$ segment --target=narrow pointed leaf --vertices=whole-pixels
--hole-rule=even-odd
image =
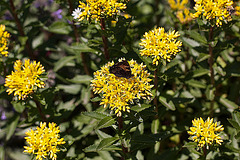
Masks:
[[[109,117],[106,117],[99,122],[99,124],[98,124],[96,129],[106,128],[107,127],[111,126],[115,123],[115,119],[111,118],[113,117],[107,116]]]
[[[98,151],[102,150],[106,147],[110,146],[111,145],[120,138],[116,137],[109,137],[111,138],[106,138],[101,141],[97,148]]]

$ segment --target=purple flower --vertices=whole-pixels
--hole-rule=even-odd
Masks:
[[[62,10],[63,9],[58,9],[58,10],[52,13],[51,16],[55,18],[55,20],[60,19],[62,19],[62,14],[61,16]]]
[[[2,111],[1,118],[1,120],[6,120],[6,116],[4,111]]]

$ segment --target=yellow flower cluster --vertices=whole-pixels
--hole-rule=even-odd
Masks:
[[[145,33],[144,38],[145,39],[141,39],[141,43],[139,45],[143,47],[142,51],[141,49],[140,52],[141,56],[149,56],[153,58],[153,64],[158,65],[161,60],[163,59],[168,61],[169,62],[177,53],[181,51],[182,50],[178,48],[182,46],[182,42],[178,41],[177,39],[180,35],[179,33],[174,31],[170,31],[167,33],[166,34],[164,28],[159,28],[161,27],[158,28],[153,30]]]
[[[86,0],[86,3],[79,1],[79,6],[78,6],[81,10],[81,12],[78,17],[79,21],[82,21],[85,17],[88,21],[89,19],[99,21],[101,18],[106,17],[111,17],[120,13],[120,10],[126,9],[126,4],[123,3],[118,0]],[[124,3],[124,0],[123,1]]]
[[[235,15],[240,16],[240,6],[236,6],[235,9]]]
[[[132,60],[127,62],[129,63],[133,76],[130,78],[117,77],[109,72],[109,68],[114,65],[114,62],[109,62],[105,65],[99,70],[94,73],[94,78],[91,82],[91,85],[95,94],[102,94],[102,100],[100,104],[100,105],[104,105],[104,108],[108,106],[113,110],[114,110],[117,115],[117,116],[121,116],[123,111],[131,112],[130,111],[129,103],[133,103],[134,98],[135,99],[139,99],[141,98],[145,99],[148,98],[149,100],[151,95],[152,97],[151,88],[154,86],[149,84],[151,80],[149,77],[150,74],[145,70],[146,66],[142,64],[138,64],[136,61]],[[124,59],[119,59],[119,63],[120,62]]]
[[[46,125],[46,122],[42,123],[41,121],[40,126],[41,127],[37,127],[36,130],[30,130],[25,133],[27,136],[25,137],[26,141],[29,145],[28,146],[24,146],[25,150],[23,151],[26,152],[30,154],[32,153],[37,155],[36,158],[36,160],[43,160],[43,158],[45,158],[49,157],[53,160],[55,160],[58,158],[57,157],[56,153],[60,151],[57,147],[58,145],[65,144],[65,142],[63,138],[60,139],[59,131],[60,133],[59,126],[58,128],[54,122],[48,124],[48,128]]]
[[[194,9],[197,11],[191,16],[194,18],[201,17],[199,16],[204,16],[207,20],[212,21],[216,24],[217,27],[221,26],[223,21],[226,23],[232,20],[231,15],[231,14],[229,11],[229,7],[232,7],[233,3],[233,1],[231,0],[210,0],[212,1],[206,0],[195,0],[196,3]]]
[[[190,15],[189,9],[185,8],[182,10],[177,11],[176,15],[179,20],[182,24],[185,24],[191,21],[192,19],[192,17]]]
[[[5,25],[0,25],[0,53],[4,56],[8,56],[8,50],[7,52],[8,46],[7,48],[8,43],[8,39],[10,36],[10,34],[6,31],[5,30]]]
[[[183,1],[177,0],[178,1],[174,0],[168,0],[168,2],[170,6],[173,10],[181,10],[185,9],[186,4],[188,4],[188,0],[181,0]]]
[[[31,64],[30,61],[29,59],[24,61],[24,66],[21,60],[17,60],[14,64],[14,70],[16,71],[12,71],[11,75],[8,75],[5,80],[5,86],[9,88],[10,89],[7,89],[8,94],[10,94],[14,92],[14,96],[18,95],[18,99],[24,99],[35,90],[38,88],[36,87],[43,88],[44,88],[45,84],[44,83],[40,78],[40,76],[44,71],[45,73],[44,67],[39,63],[41,62],[36,63],[36,61],[33,61]]]
[[[172,0],[168,0],[169,6],[170,4],[171,9],[177,11],[176,14],[177,17],[182,24],[184,24],[189,22],[192,20],[192,16],[191,18],[190,14],[188,6],[187,8],[188,0],[181,0],[183,1],[177,0],[178,1]]]
[[[188,131],[188,134],[192,136],[189,138],[195,142],[197,142],[199,147],[203,147],[206,146],[208,150],[209,145],[213,144],[214,142],[214,140],[217,144],[221,145],[221,144],[223,141],[219,135],[219,134],[216,133],[223,131],[224,129],[222,125],[218,126],[217,122],[213,123],[213,117],[211,120],[208,116],[208,119],[204,122],[202,118],[201,117],[197,119],[195,119],[192,121],[193,125],[193,127],[190,127],[190,131]]]

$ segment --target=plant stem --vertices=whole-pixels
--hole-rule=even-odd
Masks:
[[[156,93],[154,100],[153,100],[155,108],[155,111],[157,114],[155,118],[156,119],[158,119],[158,98],[157,100],[158,96],[157,98],[158,84],[158,79],[157,72],[158,74],[158,70],[157,68],[154,72],[154,83],[155,95]]]
[[[207,154],[207,150],[205,145],[203,148],[203,155],[204,153],[203,157],[204,155],[204,160],[206,160]]]
[[[213,88],[215,85],[214,73],[213,66],[213,46],[212,48],[213,33],[214,27],[211,26],[209,32],[209,54],[210,56],[208,60],[210,71],[210,81]],[[210,107],[210,115],[212,116],[214,111],[213,110],[215,98],[215,95],[214,96],[213,100],[211,100]],[[213,93],[215,94],[215,92]]]
[[[108,50],[107,37],[106,38],[104,34],[102,34],[102,39],[104,47],[104,53],[106,60],[109,60],[109,54]],[[101,17],[100,22],[101,29],[104,33],[105,29],[105,23],[104,18],[102,18]]]
[[[43,112],[42,111],[40,102],[38,101],[34,98],[33,97],[33,101],[34,101],[36,105],[40,115],[43,122],[47,122],[47,120]]]
[[[12,16],[13,16],[19,32],[20,36],[25,37],[25,35],[23,27],[17,15],[15,6],[14,5],[13,0],[9,0],[10,6],[10,10],[12,14]],[[28,40],[27,40],[25,45],[26,49],[27,53],[28,51],[29,56],[31,59],[35,59],[35,57],[32,50]]]
[[[81,57],[85,73],[88,75],[92,75],[91,74],[88,67],[85,55],[84,53],[81,53]],[[76,25],[74,25],[74,21],[72,21],[72,25],[74,33],[74,36],[77,43],[81,42],[80,41],[78,34],[78,31]],[[70,15],[73,11],[73,5],[71,0],[68,0],[69,5],[70,9]]]
[[[120,136],[122,149],[124,156],[123,158],[122,156],[121,159],[122,160],[126,159],[124,158],[125,156],[126,158],[126,154],[128,153],[128,148],[124,146],[123,141],[121,137],[121,134]],[[119,132],[122,133],[123,129],[123,123],[122,116],[118,117],[118,122]]]
[[[159,0],[155,0],[155,12],[159,11],[158,10]],[[160,15],[156,15],[156,24],[158,27],[160,20]]]

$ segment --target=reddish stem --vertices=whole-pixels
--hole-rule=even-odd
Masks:
[[[153,100],[155,108],[155,111],[157,114],[155,118],[158,119],[158,101],[157,97],[158,85],[158,78],[157,74],[158,70],[157,68],[154,72],[154,81],[155,95],[156,93],[154,100]]]
[[[103,33],[102,35],[102,39],[104,47],[104,53],[106,60],[109,60],[109,55],[108,48],[107,39]],[[105,29],[105,23],[104,18],[102,18],[101,17],[100,22],[101,29],[104,33]]]
[[[24,37],[25,35],[24,30],[20,21],[17,15],[15,6],[14,5],[13,0],[9,0],[10,6],[11,11],[12,15],[13,16],[19,32],[20,36]],[[30,58],[35,59],[35,57],[28,41],[28,39],[25,45],[26,49],[26,50],[28,53]]]
[[[118,117],[118,124],[119,130],[122,134],[123,128],[123,123],[122,116]],[[126,155],[128,152],[128,148],[124,146],[124,145],[121,141],[122,150],[124,155]],[[124,160],[126,158],[122,157],[121,156],[121,160]]]
[[[212,45],[213,35],[214,26],[213,28],[212,25],[209,31],[209,54],[210,56],[208,60],[210,71],[210,79],[212,87],[216,86],[215,85],[214,73],[213,66],[213,49]],[[214,109],[213,111],[214,106],[215,96],[214,97],[212,101],[211,99],[210,108],[210,115],[213,116]],[[213,93],[215,94],[215,92]]]
[[[47,120],[43,112],[42,111],[41,107],[40,102],[35,99],[32,100],[34,101],[36,105],[40,115],[43,122],[47,122]]]

